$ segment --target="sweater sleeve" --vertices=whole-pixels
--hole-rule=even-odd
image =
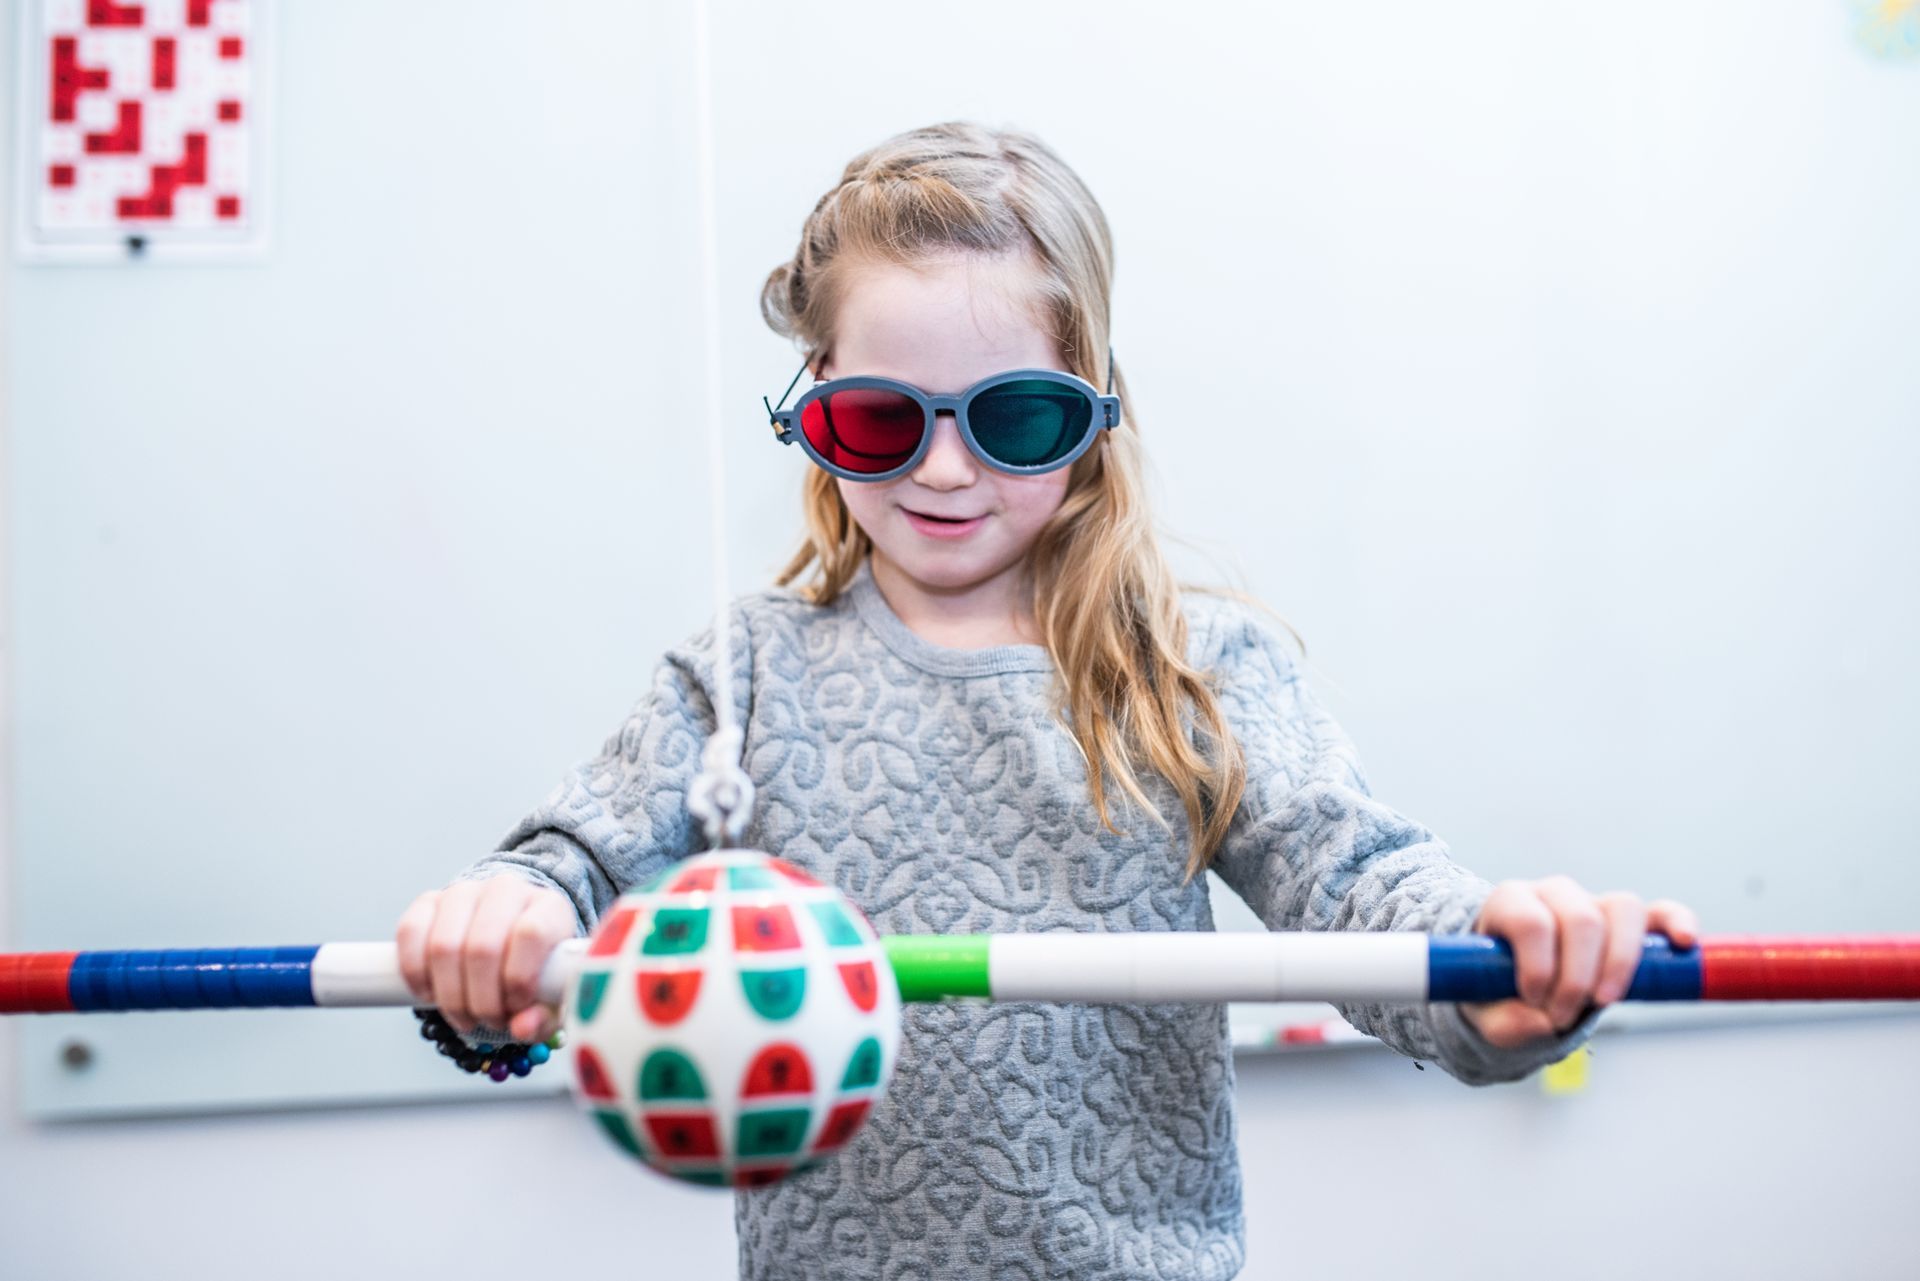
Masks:
[[[1275,631],[1246,612],[1223,609],[1217,617],[1219,657],[1214,666],[1223,711],[1246,756],[1247,790],[1212,867],[1272,930],[1398,930],[1457,935],[1469,931],[1492,885],[1452,861],[1446,845],[1424,826],[1373,799],[1352,743],[1310,691]],[[1590,1011],[1569,1033],[1504,1050],[1486,1041],[1453,1003],[1392,1004],[1339,1003],[1340,1013],[1353,1025],[1406,1055],[1435,1062],[1459,1080],[1476,1085],[1517,1080],[1573,1051],[1588,1038],[1599,1014]]]
[[[542,803],[511,829],[497,849],[456,874],[453,884],[507,873],[565,893],[574,905],[580,934],[588,933],[615,898],[673,862],[694,852],[703,839],[685,799],[699,768],[701,752],[716,727],[713,628],[666,652],[655,670],[651,685],[596,755],[571,769]],[[744,614],[736,606],[729,629],[736,722],[745,728],[751,703],[752,651]]]

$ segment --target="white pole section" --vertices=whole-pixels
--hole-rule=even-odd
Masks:
[[[310,979],[315,1005],[331,1007],[412,1006],[414,999],[400,974],[395,942],[329,942],[318,947],[311,965]],[[561,1004],[568,983],[577,970],[590,940],[582,938],[560,942],[545,963],[539,983],[540,1000],[557,1007]]]
[[[1141,932],[1137,933],[1024,933],[993,936],[988,954],[992,1000],[1147,1003],[1246,1001],[1426,1001],[1428,990],[1428,940],[1425,934],[1382,932],[1288,934],[1269,933]]]

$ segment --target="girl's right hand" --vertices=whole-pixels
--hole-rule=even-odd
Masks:
[[[559,1011],[539,1002],[538,982],[541,969],[556,945],[577,935],[577,917],[571,900],[557,890],[538,886],[514,874],[499,874],[477,882],[458,882],[420,895],[400,917],[396,939],[401,972],[418,1005],[437,1007],[442,1017],[459,1032],[468,1033],[477,1025],[506,1029],[514,1040],[529,1043],[546,1040],[560,1026]]]

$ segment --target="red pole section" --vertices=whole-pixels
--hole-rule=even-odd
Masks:
[[[74,1008],[70,997],[69,976],[77,952],[0,954],[0,1014],[70,1012]]]
[[[1740,936],[1722,936],[1701,940],[1703,1000],[1882,1000],[1920,999],[1920,939],[1913,936],[1848,935],[1775,938]]]

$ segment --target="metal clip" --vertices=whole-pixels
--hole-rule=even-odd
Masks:
[[[715,849],[737,846],[742,839],[752,811],[756,789],[739,762],[744,735],[738,726],[728,726],[716,731],[703,748],[701,769],[688,789],[687,808],[701,823],[708,842]]]

